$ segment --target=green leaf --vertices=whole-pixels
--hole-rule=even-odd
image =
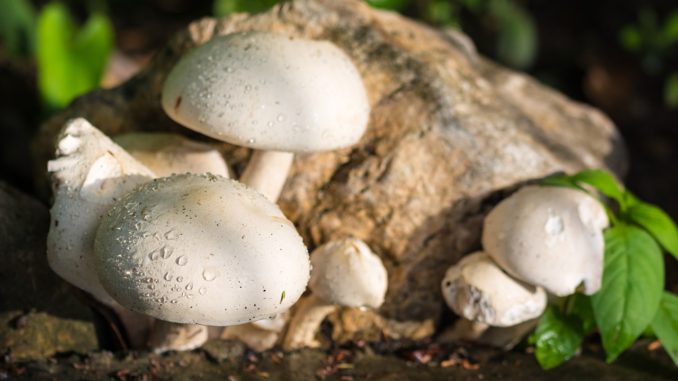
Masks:
[[[667,79],[664,85],[664,101],[667,106],[671,108],[678,108],[678,72],[673,72]]]
[[[235,13],[257,13],[265,11],[277,4],[280,0],[215,0],[213,7],[213,12],[215,16],[220,17],[226,16]]]
[[[659,308],[651,326],[654,332],[676,365],[678,365],[678,296],[664,291]]]
[[[636,223],[648,231],[663,247],[667,251],[673,255],[678,260],[678,229],[670,216],[659,208],[651,204],[640,201],[637,201],[628,208],[627,214],[630,220]]]
[[[489,12],[498,20],[497,55],[500,60],[514,67],[521,68],[525,68],[532,64],[537,50],[537,36],[536,27],[532,18],[526,11],[517,4],[506,0],[493,0],[490,4]]]
[[[35,12],[30,2],[26,0],[2,0],[0,3],[0,39],[6,50],[11,54],[18,56],[26,56],[31,55],[34,49],[35,31]]]
[[[95,14],[90,17],[82,28],[78,29],[66,7],[59,3],[51,3],[44,7],[38,18],[37,33],[37,48],[38,82],[39,88],[44,101],[49,108],[56,109],[64,107],[76,97],[98,86],[106,66],[109,54],[113,46],[113,29],[107,18],[100,14]]]
[[[570,299],[567,315],[577,318],[583,333],[586,334],[590,333],[595,327],[595,319],[591,303],[591,298],[585,294],[575,293],[569,297]]]
[[[587,170],[584,170],[572,176],[573,181],[580,183],[584,183],[592,186],[606,196],[618,202],[621,206],[625,207],[626,203],[623,188],[612,174],[604,170],[598,169],[591,169]]]
[[[556,174],[558,175],[553,175],[546,177],[540,181],[540,184],[546,186],[554,186],[567,187],[582,190],[573,180],[571,176],[566,175],[562,174]]]
[[[367,3],[371,6],[375,8],[394,10],[398,11],[403,9],[410,4],[410,0],[367,0]]]
[[[583,340],[584,334],[580,321],[574,317],[570,316],[566,316],[555,307],[551,305],[546,310],[540,319],[535,333],[529,339],[530,343],[536,345],[535,354],[536,358],[542,368],[549,369],[556,367],[566,361],[574,355]]]
[[[678,11],[673,11],[667,18],[664,24],[663,31],[662,30],[663,37],[665,41],[665,44],[669,47],[674,44],[678,43]]]
[[[608,362],[612,362],[627,348],[631,345],[653,319],[659,305],[664,282],[663,260],[660,248],[651,236],[642,229],[622,223],[605,231],[605,262],[601,289],[591,297],[595,318],[600,331]]]
[[[637,52],[641,50],[643,43],[643,38],[641,33],[638,27],[634,25],[626,25],[619,33],[619,38],[622,45],[626,50],[633,52]]]

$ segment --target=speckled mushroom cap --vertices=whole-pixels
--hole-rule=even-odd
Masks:
[[[96,267],[103,286],[122,306],[166,321],[218,326],[238,324],[271,316],[287,310],[305,290],[310,270],[307,250],[294,226],[275,205],[257,192],[235,181],[212,175],[184,174],[158,179],[141,186],[116,203],[102,220],[95,241]]]
[[[485,252],[476,252],[466,256],[458,263],[447,270],[441,285],[443,295],[447,304],[453,311],[466,319],[487,324],[493,326],[505,327],[512,326],[537,317],[544,311],[547,301],[546,294],[542,288],[526,284],[511,277],[502,271]]]
[[[167,114],[178,123],[208,136],[237,145],[264,150],[295,152],[309,152],[335,149],[349,146],[357,142],[365,130],[369,116],[369,105],[365,89],[358,71],[348,56],[331,42],[296,38],[265,32],[241,32],[215,38],[187,53],[169,73],[162,92],[162,105]]]
[[[521,189],[497,205],[485,219],[482,240],[484,250],[506,271],[513,276],[528,283],[543,287],[549,292],[558,296],[565,296],[573,293],[582,282],[585,294],[594,294],[600,287],[602,278],[604,245],[603,230],[608,224],[606,212],[597,200],[583,192],[569,188],[528,186]]]
[[[204,143],[193,141],[176,134],[166,133],[154,133],[134,132],[115,136],[113,140],[132,156],[152,171],[159,177],[165,177],[173,174],[194,173],[209,173],[229,178],[229,171],[228,166],[221,154],[214,146]]]
[[[374,254],[364,242],[358,239],[349,238],[329,242],[315,249],[311,256],[312,269],[309,287],[314,294],[328,303],[349,307],[367,306],[377,308],[383,303],[387,287],[387,272],[378,256]]]
[[[90,293],[100,301],[109,304],[113,301],[103,288],[97,278],[94,266],[93,256],[95,232],[101,218],[117,199],[140,184],[150,180],[154,174],[84,119],[78,118],[67,121],[58,138],[56,158],[48,163],[48,170],[53,186],[54,202],[50,211],[51,219],[47,242],[47,257],[50,267],[60,276],[73,285]]]

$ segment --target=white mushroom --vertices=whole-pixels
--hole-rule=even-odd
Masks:
[[[68,120],[58,137],[56,158],[48,163],[48,170],[52,181],[54,200],[50,213],[51,217],[50,227],[47,239],[47,258],[50,266],[57,274],[70,283],[90,293],[98,300],[113,309],[124,325],[132,345],[137,347],[143,345],[150,320],[125,309],[112,299],[101,285],[94,268],[93,252],[95,232],[101,218],[112,204],[123,195],[138,185],[155,177],[153,173],[129,155],[83,118]]]
[[[96,267],[103,286],[122,306],[169,322],[220,326],[239,324],[272,316],[288,309],[303,293],[309,278],[310,266],[306,249],[293,224],[287,220],[277,206],[255,191],[235,181],[212,175],[183,174],[154,180],[141,186],[116,203],[101,221],[95,241]]]
[[[123,150],[85,120],[80,118],[67,121],[58,138],[56,158],[47,164],[53,186],[54,202],[50,212],[51,216],[50,230],[47,239],[47,257],[51,268],[59,275],[70,283],[90,293],[100,301],[109,304],[114,302],[99,282],[94,267],[93,252],[95,232],[101,218],[115,201],[138,185],[156,177],[153,173]]]
[[[369,116],[369,103],[360,75],[348,56],[330,42],[301,39],[265,32],[242,32],[214,38],[185,55],[167,76],[162,93],[162,106],[169,116],[182,125],[219,140],[256,149],[248,167],[241,178],[242,182],[258,190],[273,201],[277,200],[292,162],[294,152],[313,152],[347,147],[357,142],[365,130]]]
[[[497,205],[485,219],[482,241],[484,249],[502,268],[517,279],[545,288],[548,292],[558,296],[565,296],[574,293],[578,286],[583,282],[585,294],[593,294],[600,288],[603,266],[603,230],[608,224],[606,212],[597,200],[583,192],[569,188],[528,186],[521,189]]]
[[[278,341],[286,324],[288,313],[284,312],[272,318],[259,320],[251,323],[234,326],[225,327],[220,337],[224,339],[235,339],[244,343],[250,348],[258,352],[262,352],[267,350],[273,348]]]
[[[383,303],[387,287],[387,273],[379,257],[373,253],[367,245],[361,240],[349,238],[330,242],[318,247],[311,255],[312,270],[309,288],[313,293],[300,302],[294,313],[282,347],[287,350],[305,347],[316,347],[320,344],[315,340],[315,336],[324,318],[339,306],[350,307],[367,307],[378,308]]]
[[[164,133],[144,133],[136,132],[116,136],[113,140],[132,156],[152,171],[159,177],[165,177],[173,174],[192,173],[210,173],[229,178],[229,171],[228,166],[221,154],[216,148],[208,144],[193,141],[176,134]]]
[[[547,304],[546,294],[542,288],[530,285],[515,279],[503,272],[485,252],[476,252],[465,257],[455,265],[448,269],[441,283],[443,296],[448,306],[462,318],[456,322],[453,329],[445,334],[443,340],[465,340],[480,341],[497,346],[506,347],[512,345],[524,332],[516,327],[522,327],[522,323],[533,320],[542,314]],[[500,332],[492,327],[501,327]]]
[[[448,306],[456,313],[466,319],[492,326],[505,327],[512,326],[537,317],[543,312],[547,301],[546,294],[541,287],[536,287],[514,279],[501,270],[485,252],[476,252],[466,256],[458,263],[447,270],[441,285],[443,296]]]

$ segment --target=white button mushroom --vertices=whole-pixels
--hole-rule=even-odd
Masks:
[[[219,151],[211,145],[190,140],[179,135],[167,133],[144,133],[136,132],[116,136],[113,140],[132,156],[152,171],[159,177],[165,177],[173,174],[192,173],[210,173],[229,178],[229,172],[227,164]]]
[[[303,293],[309,278],[310,265],[307,251],[293,224],[287,220],[277,206],[255,191],[235,181],[211,175],[184,174],[154,180],[139,187],[115,204],[101,221],[95,240],[96,267],[103,286],[121,304],[129,309],[171,322],[223,326],[243,323],[272,316],[288,309]]]
[[[348,56],[330,42],[301,39],[265,32],[242,32],[214,38],[185,55],[169,73],[162,92],[162,105],[167,114],[177,122],[203,134],[237,145],[263,150],[255,152],[249,166],[241,177],[242,182],[257,189],[271,200],[276,201],[293,160],[293,152],[312,152],[347,147],[357,142],[365,130],[369,116],[369,103],[360,75]]]
[[[313,294],[301,301],[294,314],[284,341],[283,346],[285,350],[307,347],[313,347],[318,346],[315,336],[324,318],[339,306],[352,307],[366,307],[378,308],[383,303],[387,287],[387,273],[379,257],[373,253],[363,241],[350,238],[327,243],[317,248],[311,255],[312,270],[309,288]]]
[[[583,192],[569,188],[528,186],[521,189],[497,205],[485,219],[482,240],[484,250],[507,272],[518,279],[544,288],[549,292],[558,296],[565,296],[574,293],[577,287],[583,282],[585,294],[593,294],[600,288],[603,266],[603,255],[604,249],[603,230],[608,224],[606,212],[597,200]]]
[[[458,263],[447,270],[441,285],[443,296],[448,306],[456,313],[466,319],[492,326],[505,327],[512,326],[537,317],[543,312],[547,301],[546,294],[542,288],[529,285],[514,279],[501,270],[485,252],[476,252],[465,257]]]
[[[139,184],[149,181],[155,175],[90,124],[85,119],[79,118],[67,121],[58,138],[56,159],[49,162],[48,167],[53,186],[54,202],[50,212],[51,222],[47,240],[47,256],[50,267],[59,275],[70,283],[90,293],[101,302],[110,305],[115,303],[101,285],[94,269],[93,251],[95,234],[100,219],[114,202]]]

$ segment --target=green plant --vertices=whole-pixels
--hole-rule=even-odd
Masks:
[[[605,231],[605,259],[601,290],[589,297],[581,294],[575,294],[551,306],[542,317],[535,332],[530,338],[530,342],[536,346],[535,355],[542,367],[548,369],[559,365],[575,354],[584,338],[596,328],[601,335],[608,362],[612,362],[642,334],[650,329],[662,343],[676,364],[678,364],[678,297],[664,290],[664,265],[662,255],[662,248],[678,259],[678,229],[669,216],[656,206],[641,201],[617,182],[610,173],[600,170],[586,170],[571,176],[559,175],[547,178],[543,181],[543,185],[572,187],[598,197],[605,207],[612,225]]]
[[[76,97],[98,86],[102,77],[113,43],[114,32],[111,24],[107,17],[95,11],[79,29],[65,5],[58,2],[52,2],[45,6],[38,17],[37,24],[36,54],[38,69],[38,84],[41,95],[45,104],[48,109],[58,109],[65,106]]]
[[[637,22],[625,26],[619,33],[619,39],[621,44],[626,50],[639,56],[642,66],[647,73],[653,75],[661,75],[664,81],[664,100],[666,105],[671,108],[678,108],[678,72],[668,73],[664,71],[675,56],[675,49],[678,45],[678,10],[667,15],[662,24],[658,19],[657,13],[653,9],[645,8],[640,11]]]
[[[6,50],[11,54],[17,56],[28,56],[33,53],[35,37],[35,12],[29,1],[25,0],[5,0],[0,2],[0,38]]]
[[[218,17],[226,16],[235,13],[245,12],[250,13],[256,13],[264,11],[270,8],[279,2],[279,0],[216,0],[213,4],[213,14]]]

